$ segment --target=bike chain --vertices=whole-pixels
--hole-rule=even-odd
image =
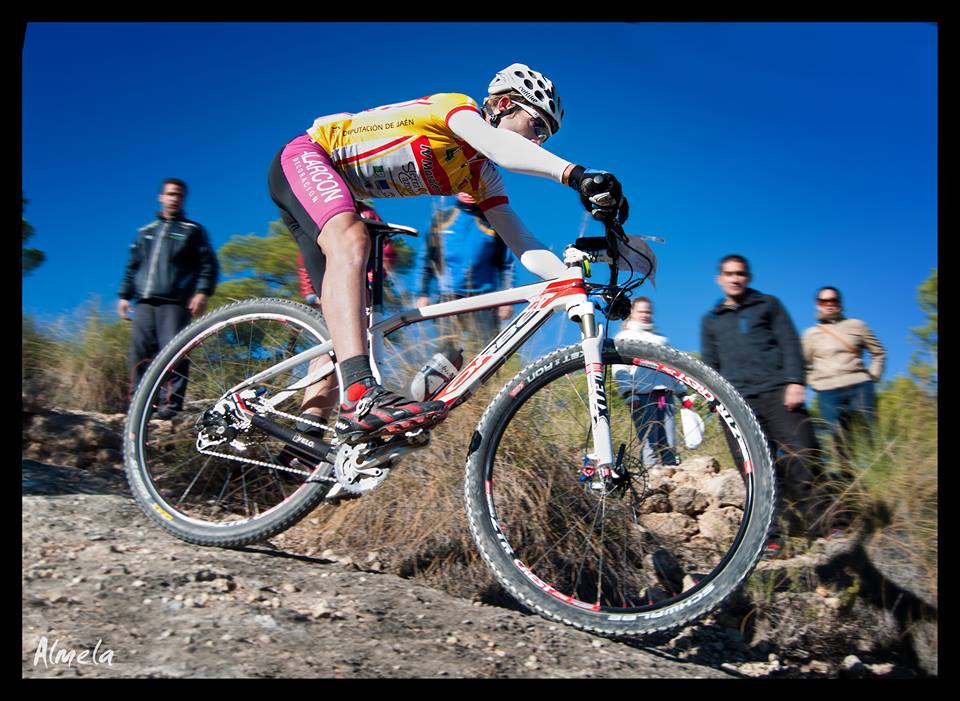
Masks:
[[[312,473],[268,462],[240,456],[221,453],[215,451],[198,449],[201,454],[209,455],[248,464],[289,472],[303,476],[309,477]],[[335,432],[335,429],[323,424],[302,417],[289,414],[275,409],[271,407],[264,407],[267,413],[271,413],[276,414],[282,417],[308,424],[329,432]],[[321,480],[331,482],[336,482],[336,478],[326,477],[322,477]]]

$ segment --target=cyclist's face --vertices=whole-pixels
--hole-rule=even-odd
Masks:
[[[512,131],[537,144],[541,145],[550,135],[543,118],[532,108],[526,110],[524,105],[521,108],[503,118],[499,123],[500,127]],[[498,104],[503,110],[514,104],[507,97]]]
[[[728,298],[737,298],[744,294],[750,281],[750,275],[744,263],[738,261],[732,260],[724,263],[721,267],[720,273],[717,278],[717,282]]]
[[[182,206],[184,198],[183,188],[176,184],[166,183],[158,199],[163,209],[163,213],[168,216],[178,213],[182,210]]]

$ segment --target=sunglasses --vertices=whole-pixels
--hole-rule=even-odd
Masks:
[[[520,102],[514,102],[514,104],[529,114],[532,118],[532,127],[535,135],[541,144],[545,142],[551,135],[551,131],[542,116],[532,107]]]
[[[827,305],[831,304],[839,306],[840,302],[839,298],[817,298],[817,303],[821,305]]]

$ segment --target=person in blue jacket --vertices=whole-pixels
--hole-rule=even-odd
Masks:
[[[440,302],[509,288],[513,284],[514,258],[510,250],[485,218],[473,197],[461,192],[455,200],[455,207],[438,211],[432,220],[420,280],[420,295],[417,301],[417,307],[426,306],[431,301]],[[472,313],[479,341],[484,343],[493,339],[499,329],[499,322],[509,317],[512,308],[508,305]]]

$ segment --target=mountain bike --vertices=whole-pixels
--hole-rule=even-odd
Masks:
[[[564,313],[580,332],[580,342],[555,349],[517,371],[490,402],[473,433],[466,456],[464,491],[467,522],[482,557],[505,589],[524,606],[548,618],[607,635],[642,635],[683,625],[712,611],[742,584],[760,558],[774,510],[774,474],[766,440],[751,410],[730,384],[696,358],[669,347],[606,338],[609,321],[627,317],[630,294],[654,272],[656,256],[641,237],[629,236],[615,219],[605,223],[605,236],[581,237],[564,250],[565,274],[556,279],[384,315],[383,244],[390,236],[417,235],[408,227],[366,221],[373,240],[374,267],[370,289],[368,336],[375,375],[387,335],[423,321],[518,303],[527,305],[434,396],[455,412],[555,313]],[[317,508],[335,508],[346,497],[363,497],[404,465],[403,455],[428,446],[431,433],[416,428],[353,445],[338,442],[335,433],[336,410],[324,420],[304,423],[297,413],[304,390],[335,375],[333,344],[321,314],[302,304],[284,299],[253,299],[215,309],[182,331],[154,360],[134,395],[125,430],[125,462],[131,490],[146,515],[175,537],[200,545],[235,547],[264,540],[286,530]],[[698,449],[684,451],[681,465],[658,465],[644,460],[641,449],[650,427],[637,419],[644,413],[620,369],[683,387],[693,409],[708,420]],[[680,486],[685,468],[707,464],[715,478],[734,488],[705,512],[708,488]],[[157,419],[157,406],[170,406],[171,379],[183,375],[189,380],[174,419]],[[609,265],[609,282],[589,282],[600,263]]]

